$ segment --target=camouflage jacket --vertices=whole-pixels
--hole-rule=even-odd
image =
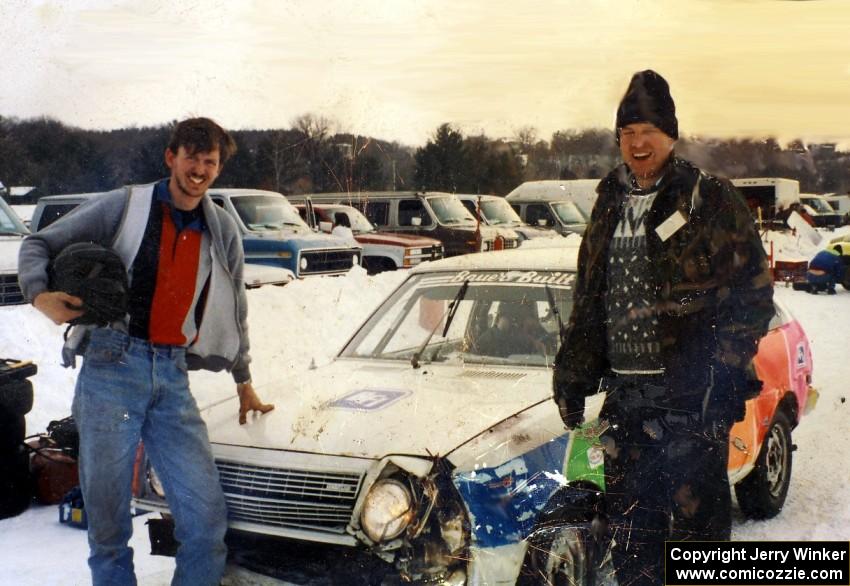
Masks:
[[[747,370],[774,313],[772,281],[766,257],[750,212],[741,196],[728,181],[705,174],[689,162],[672,157],[646,220],[647,248],[653,270],[645,277],[654,281],[662,362],[665,370],[665,385],[674,396],[703,394],[711,368]],[[605,300],[608,247],[620,219],[628,189],[628,169],[622,164],[601,181],[597,189],[598,197],[580,248],[573,309],[554,367],[554,397],[575,401],[597,391],[601,377],[608,373]],[[685,224],[662,240],[655,228],[679,212]]]

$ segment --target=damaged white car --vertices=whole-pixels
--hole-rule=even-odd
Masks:
[[[381,304],[330,364],[262,391],[278,407],[249,426],[237,426],[235,397],[203,410],[229,509],[231,562],[242,568],[300,584],[367,584],[432,583],[447,584],[602,583],[612,579],[600,511],[604,489],[602,450],[592,441],[593,424],[573,435],[566,430],[551,399],[552,366],[564,324],[571,312],[576,249],[559,247],[460,256],[421,265]],[[790,317],[774,320],[775,341],[798,335],[798,368],[793,369],[800,391],[788,382],[770,383],[771,413],[763,412],[765,430],[778,420],[776,434],[733,432],[735,482],[748,481],[758,493],[773,494],[773,515],[782,506],[790,475],[790,431],[804,410],[812,364],[802,331]],[[154,470],[140,456],[136,476],[136,507],[165,513],[166,519],[149,522],[154,553],[174,551],[165,501]],[[788,343],[763,344],[762,350],[777,354],[776,364],[788,366]],[[599,410],[601,395],[588,399],[588,421]],[[760,439],[789,438],[784,444]]]

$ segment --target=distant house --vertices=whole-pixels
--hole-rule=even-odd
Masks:
[[[31,204],[35,204],[40,197],[44,195],[38,187],[28,186],[13,186],[8,188],[7,201],[12,205]]]

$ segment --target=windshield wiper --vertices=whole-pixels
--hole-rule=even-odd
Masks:
[[[466,280],[463,284],[443,315],[411,358],[411,366],[415,369],[420,367],[419,359],[438,328],[443,317],[446,317],[446,323],[441,336],[445,337],[459,306],[465,295],[470,281]]]
[[[550,310],[555,316],[557,318],[559,330],[559,337],[562,341],[563,339],[565,328],[559,310],[555,302],[554,295],[551,288],[546,283],[545,288],[549,302]]]

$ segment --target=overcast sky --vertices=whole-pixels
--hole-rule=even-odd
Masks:
[[[531,125],[547,140],[556,129],[612,126],[616,107],[633,71],[654,68],[670,81],[682,133],[722,137],[774,135],[783,140],[837,141],[850,149],[850,0],[583,0],[522,2],[515,0],[240,0],[92,0],[54,1],[0,0],[0,116],[30,117],[46,115],[86,129],[158,124],[190,115],[208,115],[233,129],[289,127],[294,117],[309,111],[336,120],[335,130],[360,133],[414,145],[423,144],[442,122],[451,122],[467,133],[484,132],[492,137],[512,137],[521,126]]]

